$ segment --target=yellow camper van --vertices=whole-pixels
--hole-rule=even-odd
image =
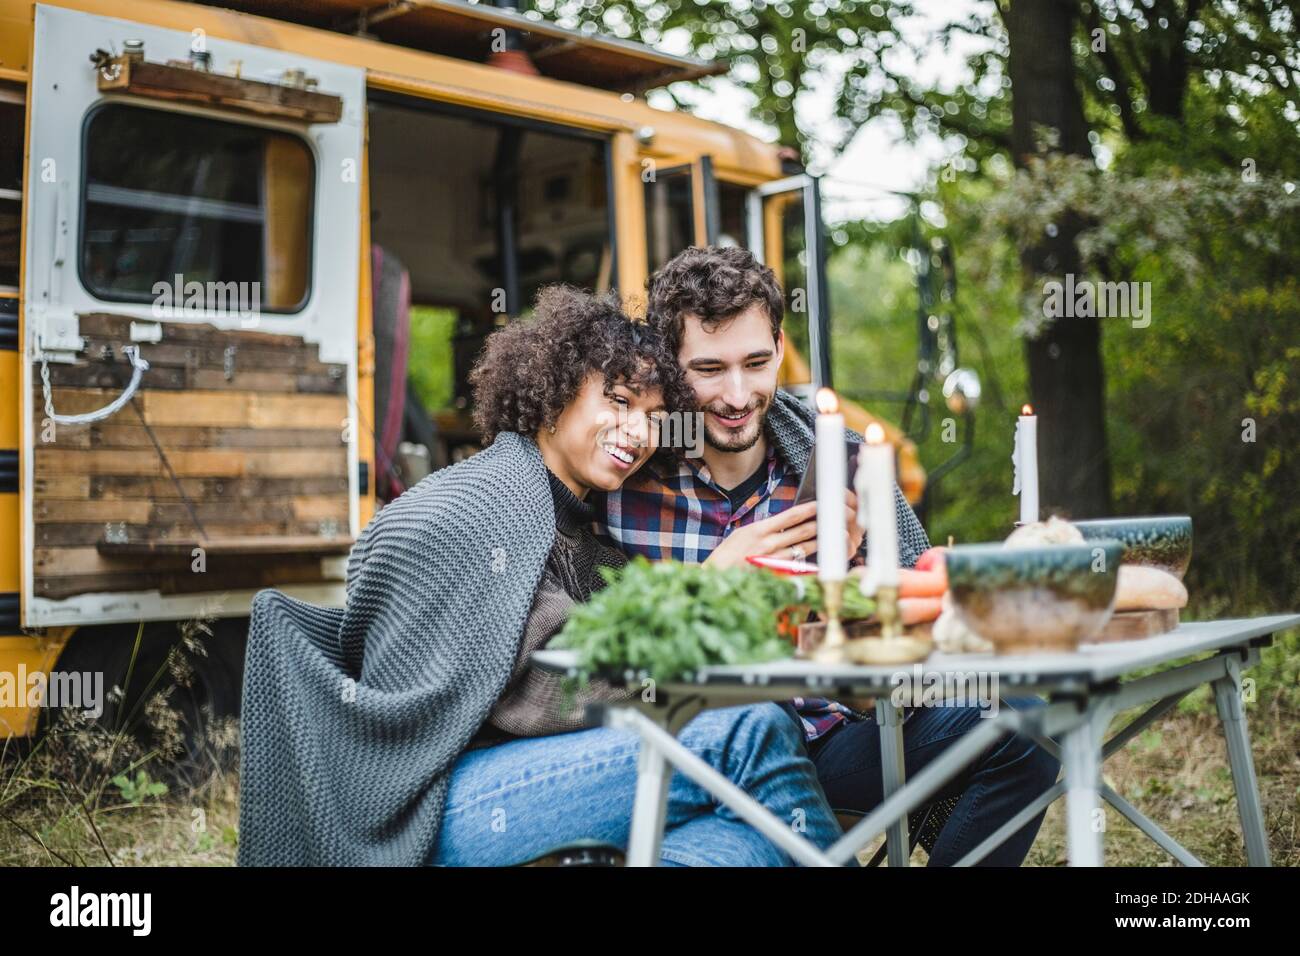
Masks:
[[[211,5],[145,0],[0,0],[0,385],[10,397],[0,412],[0,737],[34,735],[45,709],[27,693],[37,674],[96,671],[125,694],[114,706],[126,714],[176,638],[176,621],[211,619],[214,633],[180,702],[187,718],[238,711],[246,608],[255,591],[269,585],[316,603],[340,603],[348,547],[379,505],[423,473],[474,451],[466,375],[487,333],[526,310],[538,286],[557,281],[636,294],[656,267],[690,243],[740,243],[773,264],[800,297],[790,321],[807,322],[808,365],[791,349],[786,381],[826,380],[826,310],[817,179],[783,162],[776,148],[731,128],[648,106],[645,91],[720,72],[721,66],[548,24],[506,8],[444,0],[222,0]],[[445,372],[441,407],[425,407],[407,380],[435,366]],[[903,486],[915,498],[923,477],[904,441]],[[413,336],[411,314],[442,316]]]

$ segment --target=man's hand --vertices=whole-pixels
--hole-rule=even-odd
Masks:
[[[857,524],[858,506],[858,500],[856,494],[850,490],[846,492],[847,508],[847,531],[849,538],[847,554],[850,564],[858,554],[863,542],[865,531]]]
[[[743,565],[749,556],[769,556],[792,560],[804,560],[814,555],[817,549],[816,501],[798,505],[779,514],[744,526],[729,534],[704,563],[712,566],[725,568]],[[863,538],[863,531],[856,525],[857,499],[851,491],[846,491],[847,510],[846,519],[846,533],[848,537],[848,555],[851,560],[857,553]]]
[[[749,556],[770,556],[796,560],[808,557],[816,552],[816,502],[812,501],[794,507],[771,517],[750,523],[731,532],[706,560],[705,564],[721,568],[742,566]]]

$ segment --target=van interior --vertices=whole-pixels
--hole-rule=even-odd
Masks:
[[[387,328],[385,283],[393,276],[392,263],[399,262],[409,300],[409,339],[406,346],[407,402],[424,408],[408,418],[430,422],[434,433],[419,434],[418,420],[403,430],[402,439],[428,447],[430,469],[454,462],[479,449],[472,425],[468,375],[488,333],[510,319],[527,314],[535,294],[542,285],[559,282],[602,293],[611,287],[614,266],[612,210],[608,194],[608,148],[606,140],[538,125],[377,96],[371,99],[369,161],[372,248],[388,264],[376,272],[377,380],[389,366],[400,375],[402,335]],[[376,427],[385,421],[385,382],[377,381]],[[384,345],[391,337],[398,360],[385,362]],[[393,396],[401,395],[403,382],[387,382]]]

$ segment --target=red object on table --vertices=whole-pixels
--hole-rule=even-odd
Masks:
[[[748,556],[747,562],[782,575],[803,575],[816,574],[818,570],[817,565],[806,562],[763,556]]]

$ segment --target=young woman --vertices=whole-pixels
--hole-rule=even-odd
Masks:
[[[614,301],[555,286],[539,295],[534,318],[494,333],[473,376],[477,421],[490,445],[472,459],[435,473],[385,508],[365,530],[349,561],[346,610],[317,609],[268,590],[255,599],[248,645],[242,731],[240,864],[362,864],[513,865],[582,839],[626,846],[636,778],[638,741],[626,731],[581,728],[584,702],[617,699],[623,691],[595,683],[569,708],[556,680],[529,670],[528,656],[559,632],[570,606],[600,585],[596,567],[625,560],[592,536],[589,492],[614,490],[652,455],[658,439],[654,413],[683,386],[675,359],[645,327],[630,322]],[[679,740],[782,818],[803,820],[806,836],[825,848],[840,834],[793,723],[777,704],[705,712],[684,729]],[[787,856],[690,781],[673,775],[662,860],[677,865],[780,865]]]

